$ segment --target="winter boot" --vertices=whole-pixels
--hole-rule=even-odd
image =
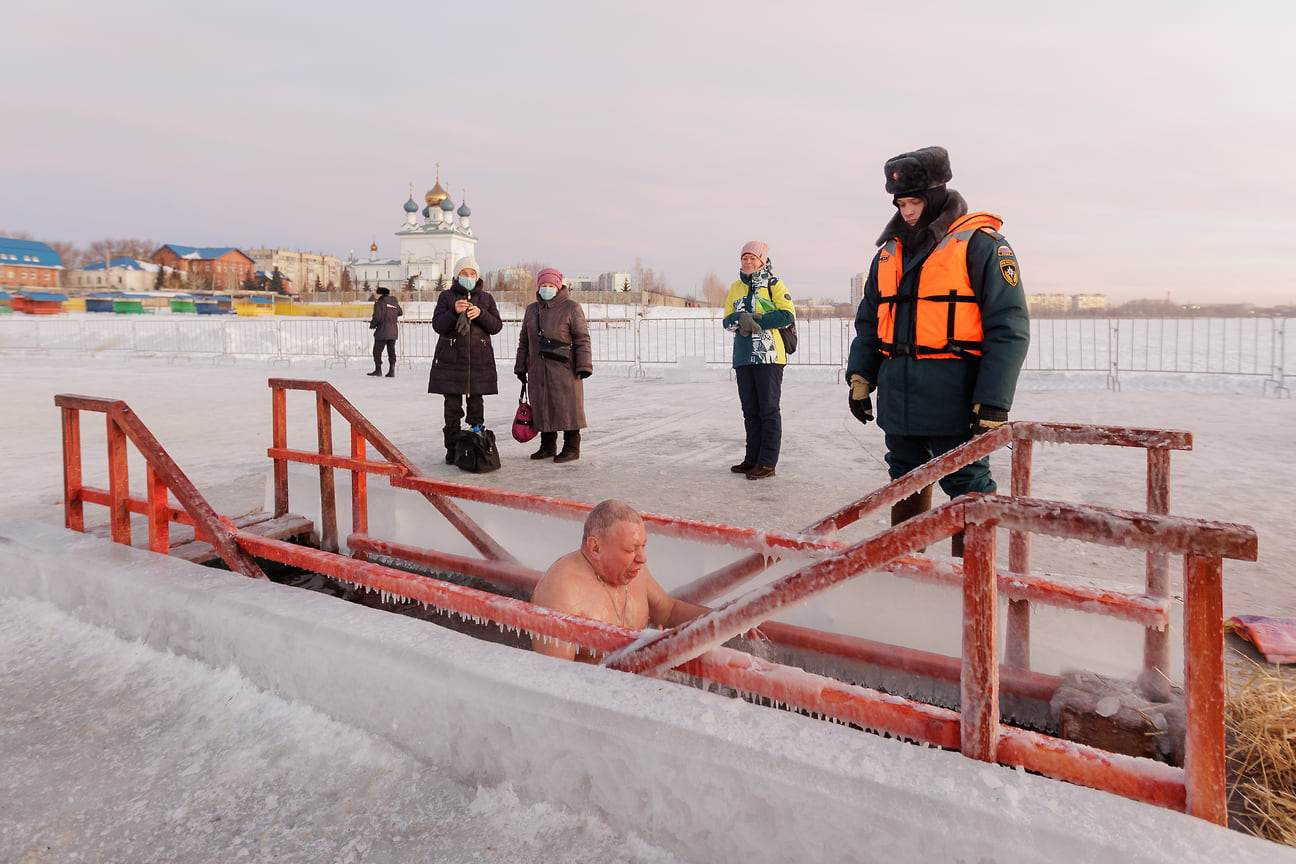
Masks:
[[[456,441],[460,433],[458,429],[453,430],[445,429],[443,435],[446,451],[445,463],[451,465],[456,464]]]
[[[382,372],[381,363],[375,366],[375,370],[367,374],[368,377],[378,377],[382,376]]]
[[[389,368],[387,372],[385,377],[394,377],[395,372],[394,363],[393,364],[389,364]]]
[[[899,501],[892,506],[891,513],[891,523],[893,527],[905,521],[921,514],[930,509],[932,493],[932,487],[928,485],[919,491]],[[925,547],[914,551],[925,552]]]
[[[554,458],[554,463],[564,463],[578,460],[580,457],[580,450],[581,434],[579,430],[564,431],[562,451]]]
[[[540,438],[541,444],[539,449],[529,457],[532,459],[542,459],[554,457],[557,453],[557,432],[540,432]]]

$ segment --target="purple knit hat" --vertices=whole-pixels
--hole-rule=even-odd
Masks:
[[[761,260],[762,265],[768,262],[768,255],[769,249],[768,244],[760,241],[750,241],[743,246],[740,255],[753,254]]]
[[[547,281],[561,288],[563,283],[563,274],[555,268],[545,268],[538,273],[537,278],[537,285],[543,284]]]

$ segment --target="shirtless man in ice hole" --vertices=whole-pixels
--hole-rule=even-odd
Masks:
[[[705,612],[707,608],[671,598],[648,571],[646,565],[646,530],[637,511],[620,501],[608,499],[595,506],[585,520],[580,550],[563,555],[551,565],[536,586],[532,600],[536,605],[636,630],[644,629],[651,622],[663,628],[672,628]],[[532,644],[536,652],[556,657],[594,663],[600,659],[587,649],[571,643],[535,637]]]

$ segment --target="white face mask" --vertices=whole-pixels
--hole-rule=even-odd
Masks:
[[[554,299],[558,292],[558,288],[549,285],[539,286],[538,292],[539,296],[546,301]]]

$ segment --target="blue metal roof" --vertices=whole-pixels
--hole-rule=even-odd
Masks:
[[[111,259],[111,267],[115,269],[156,272],[157,265],[147,262],[142,262],[135,258],[122,256],[117,258]],[[97,262],[82,268],[87,271],[96,270],[105,270],[105,262]]]
[[[31,291],[22,291],[18,294],[30,300],[40,302],[49,302],[54,301],[61,302],[67,300],[67,296],[63,293]]]
[[[165,244],[158,250],[170,248],[178,257],[205,260],[212,260],[217,259],[231,252],[237,252],[252,260],[250,257],[235,247],[196,247],[173,244]]]
[[[61,258],[53,248],[42,242],[0,237],[0,265],[23,266],[63,267]]]

